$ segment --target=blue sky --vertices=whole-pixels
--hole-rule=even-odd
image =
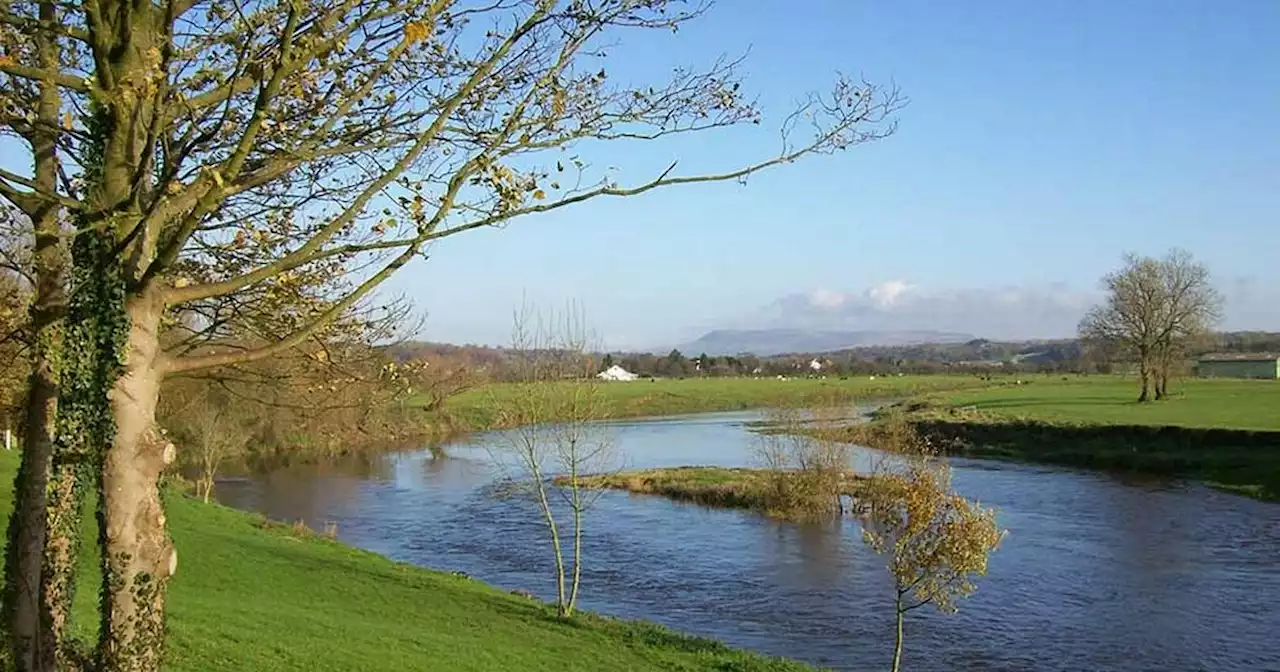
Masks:
[[[1014,291],[1033,304],[1044,293],[1068,297],[1059,320],[1035,312],[1016,325],[975,315],[959,327],[988,336],[1063,336],[1123,251],[1157,254],[1182,246],[1210,265],[1228,300],[1227,328],[1279,328],[1280,282],[1280,72],[1280,3],[1269,1],[993,1],[966,3],[761,0],[723,3],[677,36],[624,34],[609,68],[640,81],[660,78],[673,63],[702,63],[749,48],[747,87],[758,94],[767,116],[763,127],[659,147],[625,146],[609,157],[626,181],[677,157],[689,169],[722,167],[776,150],[775,124],[799,95],[826,87],[836,69],[880,82],[895,81],[910,99],[895,137],[831,157],[819,157],[735,184],[680,188],[622,201],[602,202],[448,240],[437,246],[430,261],[407,269],[392,285],[429,314],[423,338],[501,344],[522,294],[542,305],[578,300],[607,344],[618,347],[675,344],[712,326],[781,326],[774,303],[802,296],[844,296],[848,300],[814,300],[814,309],[835,307],[901,283],[930,298]],[[830,326],[855,328],[866,324],[842,318]],[[808,326],[827,326],[818,314]],[[869,326],[895,326],[887,318]]]
[[[618,145],[593,160],[618,167],[622,184],[648,180],[676,158],[682,171],[697,172],[737,167],[777,152],[777,126],[802,94],[829,88],[837,70],[881,83],[895,82],[910,100],[891,139],[754,175],[747,185],[723,184],[674,188],[627,200],[599,201],[448,239],[435,246],[430,260],[405,267],[385,291],[409,297],[427,316],[421,339],[503,344],[522,296],[543,307],[578,301],[606,346],[655,347],[680,343],[714,327],[934,328],[994,337],[1064,337],[1096,294],[1098,279],[1128,251],[1157,254],[1179,245],[1209,264],[1228,302],[1225,328],[1280,328],[1280,123],[1280,1],[1128,0],[986,0],[962,3],[841,0],[722,0],[708,15],[678,32],[638,31],[619,33],[606,66],[615,81],[660,84],[675,65],[702,65],[749,50],[745,86],[758,95],[765,114],[763,125],[665,143]]]

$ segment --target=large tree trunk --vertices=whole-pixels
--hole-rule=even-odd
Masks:
[[[174,456],[174,448],[155,432],[154,417],[163,374],[158,333],[163,304],[153,292],[131,298],[127,307],[130,322],[123,374],[109,395],[116,426],[114,439],[106,454],[101,475],[101,537],[104,559],[104,609],[100,643],[101,664],[104,670],[133,672],[159,669],[163,654],[165,589],[168,579],[176,571],[177,555],[167,534],[159,487],[160,474]]]
[[[60,346],[60,322],[65,306],[65,263],[57,237],[56,220],[52,220],[37,233],[35,252],[37,285],[35,302],[32,308],[31,332],[35,340],[22,431],[22,460],[14,485],[14,504],[9,523],[5,572],[4,615],[14,662],[19,670],[36,669],[41,656],[41,584],[43,555],[46,537],[46,497],[53,446],[58,394],[56,363]]]
[[[1150,401],[1150,368],[1149,363],[1144,359],[1140,364],[1141,391],[1137,402],[1144,403]]]
[[[51,358],[38,347],[29,384],[22,436],[22,460],[14,484],[14,504],[9,523],[5,572],[4,613],[11,655],[18,670],[35,670],[40,657],[40,600],[41,570],[46,533],[46,491],[53,445],[53,426],[57,402],[57,386]]]
[[[70,625],[82,528],[82,513],[85,489],[96,482],[103,456],[116,430],[108,393],[120,379],[120,355],[126,325],[119,300],[122,284],[110,234],[81,230],[73,244],[74,265],[70,284],[75,287],[68,309],[59,364],[58,413],[49,480],[46,490],[46,534],[41,581],[42,600],[40,669],[66,670],[82,667],[82,653],[75,650],[67,634]]]
[[[38,201],[23,209],[34,227],[33,267],[35,288],[29,328],[33,340],[32,361],[21,432],[22,460],[14,484],[14,505],[9,522],[4,574],[3,614],[10,652],[17,670],[35,670],[40,663],[42,642],[40,605],[43,553],[46,537],[46,493],[53,447],[58,396],[57,359],[60,353],[60,323],[65,311],[67,263],[59,236],[59,207],[51,201]],[[37,190],[51,193],[57,191],[57,124],[61,103],[58,87],[51,82],[42,82],[36,113],[38,121],[27,136],[32,149],[34,183]],[[52,30],[58,21],[55,3],[46,1],[38,7],[39,28],[34,35],[36,55],[43,68],[54,69],[59,66],[60,51]]]

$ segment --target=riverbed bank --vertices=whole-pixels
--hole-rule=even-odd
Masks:
[[[585,615],[566,622],[554,618],[554,609],[467,578],[402,564],[289,526],[267,524],[261,517],[198,502],[174,491],[166,496],[168,518],[180,558],[180,569],[170,585],[166,669],[182,671],[241,670],[424,670],[494,672],[513,670],[731,670],[783,672],[812,669],[802,664],[736,650],[714,641],[684,636],[652,624]],[[86,640],[94,636],[98,580],[94,530],[87,529],[75,610],[76,632]],[[18,461],[16,452],[0,452],[0,479],[11,484]],[[0,488],[0,521],[7,521],[12,502],[10,488]]]
[[[1009,416],[969,404],[954,405],[935,399],[901,403],[878,412],[873,422],[863,425],[814,431],[826,437],[867,446],[892,450],[900,432],[895,430],[895,422],[904,424],[948,454],[965,457],[1037,463],[1199,480],[1217,488],[1264,500],[1280,500],[1280,432],[1232,428],[1087,422]]]

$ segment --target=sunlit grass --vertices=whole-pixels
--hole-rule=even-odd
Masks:
[[[1280,381],[1262,380],[1189,379],[1172,382],[1169,399],[1139,404],[1137,379],[1116,377],[1069,377],[1065,382],[1059,377],[1029,376],[1025,385],[1007,385],[938,396],[952,407],[971,407],[983,413],[1024,419],[1118,425],[1163,425],[1189,427],[1262,430],[1280,430]]]
[[[1224,490],[1262,499],[1280,499],[1280,382],[1261,380],[1181,380],[1172,385],[1170,398],[1157,402],[1137,403],[1137,382],[1132,378],[1028,376],[1022,384],[927,395],[904,405],[900,418],[953,453],[973,457],[1030,462],[1198,479]],[[884,420],[873,425],[831,430],[845,440],[876,446],[890,441],[886,432],[892,425]]]

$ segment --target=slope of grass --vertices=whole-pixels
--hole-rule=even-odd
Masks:
[[[1254,380],[1195,379],[1177,381],[1172,384],[1170,398],[1155,403],[1137,404],[1138,386],[1136,379],[1116,377],[1070,377],[1065,382],[1059,377],[1030,376],[1026,385],[1007,385],[978,390],[968,390],[939,397],[952,407],[968,407],[997,416],[1042,421],[1116,425],[1147,425],[1280,431],[1280,381]]]
[[[972,376],[936,376],[851,377],[844,380],[836,378],[799,378],[784,380],[773,378],[714,378],[645,380],[601,384],[607,404],[607,416],[615,418],[673,415],[702,412],[740,410],[778,406],[803,407],[825,399],[839,398],[855,401],[893,399],[933,392],[976,388],[992,384]],[[460,431],[479,431],[496,428],[498,409],[523,393],[523,384],[498,383],[470,390],[446,401],[444,418]],[[558,385],[573,385],[578,383],[566,382]]]
[[[798,663],[737,651],[712,641],[680,635],[655,625],[585,615],[566,623],[542,605],[468,579],[405,565],[283,526],[266,525],[260,518],[172,493],[168,498],[169,519],[181,561],[170,591],[167,669],[199,671],[374,670],[508,671],[513,670],[690,670],[795,671],[811,669]],[[81,635],[90,638],[96,600],[95,561],[91,553],[84,560],[75,613]],[[10,484],[17,464],[17,453],[1,453],[0,479]],[[0,513],[7,522],[12,496],[8,485],[0,489]]]

